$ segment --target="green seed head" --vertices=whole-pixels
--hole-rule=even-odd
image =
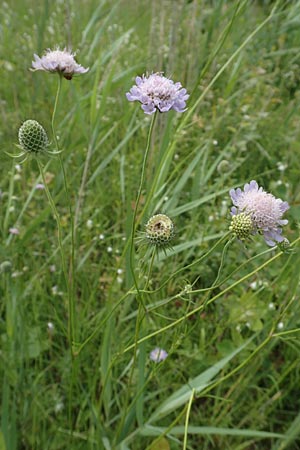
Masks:
[[[158,246],[162,246],[169,245],[174,236],[174,224],[172,220],[167,216],[163,214],[159,214],[152,216],[149,220],[146,225],[146,238],[153,244]]]
[[[19,136],[19,143],[23,150],[27,152],[32,152],[37,153],[45,150],[49,144],[47,134],[45,130],[37,121],[33,120],[26,120],[19,129],[18,138]]]
[[[250,215],[245,213],[240,213],[240,214],[232,216],[231,225],[230,224],[229,230],[233,232],[240,240],[244,240],[249,237],[254,230],[254,228],[252,220]]]

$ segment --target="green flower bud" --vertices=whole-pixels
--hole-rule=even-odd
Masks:
[[[174,236],[174,224],[172,220],[167,216],[163,214],[158,214],[151,217],[147,223],[145,229],[146,227],[146,238],[153,244],[158,246],[162,246],[169,245]]]
[[[245,213],[240,213],[240,214],[232,216],[231,224],[229,228],[229,230],[233,232],[240,240],[244,240],[250,236],[254,230],[254,228],[252,220],[250,215]]]
[[[26,120],[19,129],[18,136],[20,145],[24,151],[37,153],[45,150],[49,144],[47,134],[44,128],[37,121],[33,120]]]

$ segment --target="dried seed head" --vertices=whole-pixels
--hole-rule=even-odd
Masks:
[[[18,133],[19,143],[23,150],[27,152],[32,152],[37,153],[45,150],[49,144],[47,134],[44,128],[37,121],[33,120],[26,120],[21,126]]]
[[[240,214],[233,216],[232,217],[231,224],[229,228],[240,240],[244,240],[248,238],[252,233],[254,229],[253,223],[250,215],[245,213],[240,213]]]
[[[153,244],[158,246],[162,246],[169,245],[174,236],[174,224],[172,220],[167,216],[163,214],[159,214],[152,216],[149,220],[146,225],[146,238]]]

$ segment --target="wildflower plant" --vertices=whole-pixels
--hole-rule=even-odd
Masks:
[[[221,447],[234,448],[247,434],[254,443],[265,431],[244,430],[233,419],[240,416],[240,385],[248,386],[247,366],[251,360],[256,371],[262,359],[259,353],[268,347],[272,351],[274,339],[290,332],[286,312],[290,305],[284,287],[284,269],[276,276],[276,264],[270,272],[274,281],[265,279],[266,269],[296,244],[283,236],[283,228],[288,222],[284,216],[290,204],[267,192],[253,180],[241,189],[230,189],[232,204],[230,229],[226,231],[223,219],[228,212],[228,201],[223,201],[220,214],[208,205],[220,195],[225,183],[230,186],[232,173],[244,158],[242,153],[236,158],[226,143],[233,130],[219,115],[226,103],[226,119],[231,120],[231,108],[239,103],[239,95],[230,95],[237,77],[231,77],[223,97],[221,76],[254,36],[254,31],[241,46],[226,46],[226,52],[235,51],[223,65],[222,45],[232,36],[236,18],[242,15],[248,6],[237,1],[233,20],[228,24],[232,6],[226,8],[226,26],[211,55],[206,54],[203,67],[194,63],[192,51],[181,75],[193,91],[193,99],[188,106],[189,95],[183,86],[159,72],[138,76],[129,92],[123,85],[123,95],[151,118],[135,124],[136,110],[130,120],[133,132],[127,127],[132,105],[127,104],[122,115],[113,88],[119,92],[129,71],[122,69],[124,61],[114,61],[122,51],[122,45],[106,49],[92,66],[99,64],[93,87],[82,97],[84,108],[90,107],[90,115],[71,105],[61,127],[71,118],[73,145],[83,142],[82,129],[90,140],[86,150],[67,159],[72,172],[72,190],[68,184],[62,149],[56,128],[61,89],[66,81],[90,71],[76,61],[74,52],[61,48],[48,49],[42,56],[34,55],[31,70],[57,74],[57,89],[50,119],[54,152],[50,152],[51,143],[43,126],[35,120],[26,120],[19,130],[20,156],[32,156],[41,173],[41,179],[35,181],[24,211],[30,202],[29,218],[34,218],[32,228],[27,231],[19,216],[11,228],[9,212],[14,206],[13,181],[20,180],[12,175],[8,196],[6,225],[3,229],[13,241],[14,248],[24,249],[27,258],[44,258],[45,263],[32,277],[24,303],[31,301],[33,314],[28,323],[25,308],[19,318],[16,313],[22,302],[16,302],[22,280],[20,275],[16,288],[10,280],[10,273],[23,273],[12,268],[0,270],[6,291],[8,339],[2,339],[9,352],[7,361],[12,368],[6,377],[8,389],[4,396],[5,424],[11,416],[9,409],[15,397],[18,412],[19,405],[17,388],[27,396],[30,380],[38,380],[42,392],[58,392],[54,406],[49,405],[39,419],[40,402],[31,402],[34,413],[27,409],[29,428],[44,430],[41,435],[24,441],[25,446],[40,448],[46,442],[49,424],[57,447],[61,446],[59,428],[67,436],[69,448],[80,448],[83,435],[96,447],[119,448],[160,448],[170,438],[179,449],[207,447],[206,435],[199,425],[199,414],[193,400],[203,397],[208,406],[202,414],[218,419],[211,429],[215,430],[222,419],[236,427],[229,431],[230,444],[223,445],[224,427],[218,437]],[[32,364],[27,364],[26,326],[36,323],[43,316],[46,324],[41,328],[47,342],[46,352]],[[43,233],[48,237],[51,226],[42,231],[49,209],[43,209],[41,217],[35,217],[34,202],[40,207],[42,197],[37,189],[44,190],[57,223],[58,247],[61,263],[56,259],[57,248],[44,246]],[[51,197],[49,179],[39,156],[55,154],[60,166],[56,188],[62,181],[65,190]],[[263,236],[269,248],[254,256],[255,248],[237,250],[231,247],[236,238],[244,241],[259,234]],[[277,378],[275,369],[283,364],[280,357],[280,364],[272,364],[270,379],[264,381],[264,394],[258,409],[263,416],[266,410],[262,407],[269,393],[276,399]],[[81,44],[93,56],[100,34],[89,44],[90,33],[99,16],[98,8],[82,36]],[[78,227],[78,259],[75,251],[76,218],[82,197],[84,227]],[[175,239],[175,227],[172,217],[181,225],[179,243],[170,251]],[[42,233],[37,246],[25,248],[34,232]],[[289,272],[297,274],[293,267],[297,255],[285,255]],[[105,182],[114,183],[120,160],[120,181],[107,193]],[[40,370],[39,376],[25,376],[21,383],[16,378],[27,370]],[[173,359],[160,345],[180,348]],[[85,158],[81,190],[77,190],[78,173]],[[180,12],[196,10],[190,2],[183,2]],[[134,141],[129,156],[123,149],[131,136]],[[20,356],[15,336],[20,327],[22,340]],[[282,426],[277,434],[266,432],[266,438],[281,439]],[[201,103],[210,88],[216,88],[206,104]],[[72,196],[79,195],[73,220]],[[36,299],[50,299],[44,311]],[[3,427],[5,443],[10,441],[8,427]],[[121,238],[118,247],[110,245],[114,237]],[[143,141],[145,131],[141,123],[149,125],[147,139]],[[142,161],[138,180],[136,163],[139,157]],[[223,401],[224,393],[231,392],[231,402]],[[297,279],[291,290],[294,298],[299,284]],[[117,107],[105,110],[106,99]],[[14,370],[15,360],[21,361],[21,370]],[[192,30],[183,41],[189,42],[194,38]],[[95,158],[89,172],[87,165],[92,154]],[[121,126],[111,127],[110,121],[119,120]],[[112,58],[111,73],[104,62]],[[233,410],[232,420],[226,421],[226,413]],[[33,334],[28,347],[39,340]],[[211,49],[209,31],[204,37]],[[112,131],[108,140],[106,145],[106,128]],[[105,176],[94,181],[105,167]],[[174,56],[183,54],[183,49],[179,47]],[[242,83],[237,83],[240,95],[243,91]],[[48,277],[48,285],[38,285]],[[34,294],[35,278],[39,289]],[[80,127],[76,125],[76,117],[80,117]],[[59,214],[56,199],[64,215]],[[176,68],[162,61],[162,66]],[[239,139],[237,126],[234,141]],[[140,258],[139,243],[143,244]],[[247,424],[252,416],[246,414]],[[182,447],[180,433],[184,434]],[[165,367],[174,368],[167,373]]]
[[[259,187],[257,181],[253,180],[251,182],[244,185],[244,191],[239,188],[230,190],[230,195],[234,206],[231,209],[232,218],[231,229],[240,239],[245,239],[251,235],[256,233],[263,234],[265,241],[269,246],[273,246],[284,241],[281,227],[287,224],[288,220],[282,218],[283,214],[290,208],[287,202],[275,197],[271,194],[266,192],[262,187]]]

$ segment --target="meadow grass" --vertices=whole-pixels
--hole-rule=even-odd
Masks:
[[[267,450],[300,449],[299,245],[300,193],[299,185],[300,83],[300,1],[196,0],[117,0],[19,1],[2,3],[0,24],[1,162],[2,166],[0,223],[1,361],[1,417],[0,450],[80,449],[131,450]],[[290,251],[268,247],[260,234],[241,242],[230,235],[230,189],[242,186],[252,180],[290,204],[284,234],[291,241]],[[190,95],[185,113],[171,112],[146,116],[138,103],[129,103],[125,96],[137,75],[161,71],[175,81],[180,81]],[[57,46],[71,48],[88,73],[62,82],[55,109],[58,75],[29,71],[34,54]],[[52,143],[49,150],[62,150],[61,155],[30,157],[21,164],[7,155],[17,153],[18,129],[27,118],[37,120],[44,126]],[[145,223],[156,213],[166,214],[174,221],[176,233],[171,248],[158,251],[145,243]],[[150,352],[157,347],[166,350],[169,357],[158,363],[151,360]],[[36,188],[42,182],[48,189]]]

